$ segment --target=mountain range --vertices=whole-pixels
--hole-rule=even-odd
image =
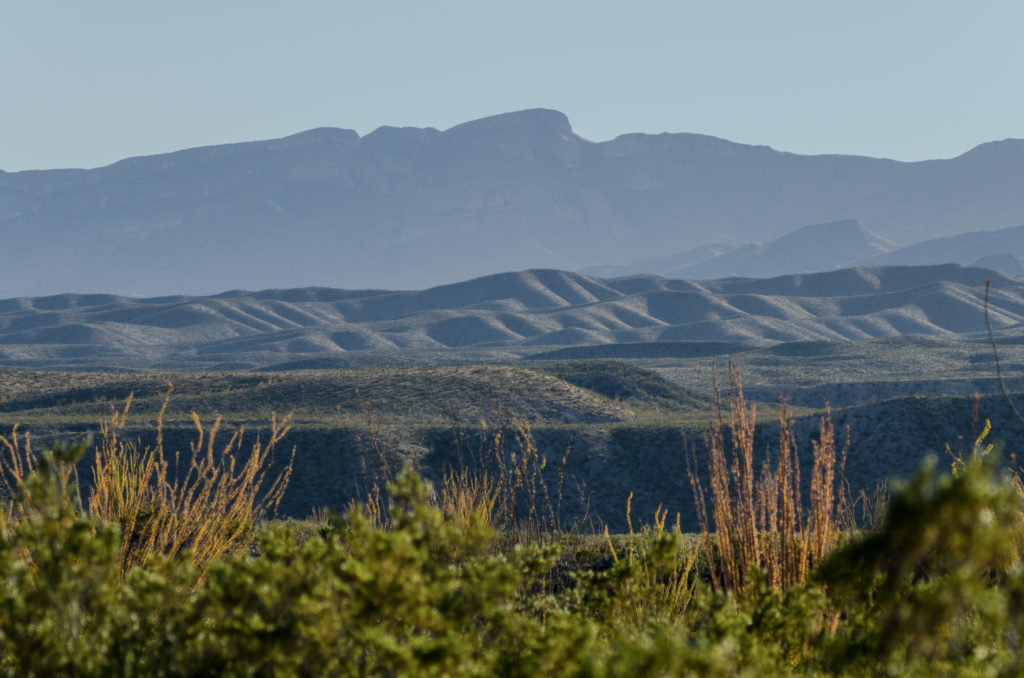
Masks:
[[[651,273],[667,277],[706,279],[736,276],[749,277],[771,277],[797,273],[818,272],[862,266],[921,265],[952,263],[993,269],[1011,275],[1024,274],[1024,225],[991,231],[979,231],[932,239],[902,247],[898,246],[866,228],[856,220],[843,220],[799,228],[768,243],[719,244],[695,248],[679,253],[625,264],[588,267],[580,272],[601,277],[611,277]]]
[[[1024,140],[985,143],[953,159],[907,162],[842,155],[805,156],[693,134],[626,134],[609,141],[591,142],[574,133],[565,114],[535,108],[467,122],[447,130],[382,127],[362,137],[352,130],[323,127],[280,139],[200,148],[125,160],[101,168],[0,172],[0,233],[5,248],[0,297],[31,297],[64,293],[112,293],[139,298],[171,294],[209,294],[225,290],[305,287],[419,289],[499,272],[538,268],[576,270],[599,265],[616,265],[686,251],[703,261],[694,248],[743,260],[758,252],[721,243],[772,243],[800,225],[853,219],[877,237],[875,255],[888,256],[881,249],[1024,223]],[[792,261],[805,259],[789,246],[783,248]],[[722,272],[704,269],[700,277],[721,277]],[[762,272],[793,273],[766,265]],[[1008,252],[985,250],[978,258]]]
[[[949,264],[936,266],[870,267],[761,279],[735,278],[707,281],[672,279],[647,274],[607,279],[547,269],[493,275],[416,292],[314,288],[229,292],[211,296],[136,298],[96,294],[14,298],[0,301],[0,366],[20,367],[167,368],[259,367],[328,356],[422,352],[507,351],[511,359],[579,345],[609,345],[615,351],[594,357],[643,357],[711,355],[726,346],[764,346],[787,342],[830,341],[915,334],[947,339],[984,335],[986,283],[992,283],[988,309],[993,329],[1002,334],[1019,334],[1024,322],[1024,281],[989,270]]]

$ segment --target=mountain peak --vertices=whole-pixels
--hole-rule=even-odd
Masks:
[[[1015,275],[1024,275],[1024,263],[1019,257],[1007,252],[991,254],[982,257],[973,262],[971,266],[999,271],[1006,274]]]
[[[331,127],[318,127],[284,137],[280,141],[285,142],[294,147],[301,147],[319,145],[325,143],[341,143],[347,145],[351,145],[358,141],[359,137],[355,130]],[[262,143],[273,143],[277,140],[269,140]]]
[[[460,124],[446,130],[445,134],[473,132],[473,133],[515,129],[534,129],[553,130],[566,135],[572,134],[571,124],[565,114],[557,110],[537,108],[489,116]]]
[[[399,146],[410,143],[415,144],[422,144],[432,140],[441,133],[432,128],[381,126],[362,138],[364,143],[383,145],[388,144]]]
[[[1003,140],[986,142],[978,145],[957,157],[960,158],[975,158],[982,159],[1003,156],[1020,155],[1024,155],[1024,139],[1008,138]]]
[[[812,239],[836,247],[866,246],[883,253],[894,249],[898,246],[863,226],[857,219],[845,219],[801,227],[776,240],[778,244],[805,241]]]

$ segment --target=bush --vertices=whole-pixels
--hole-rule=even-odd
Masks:
[[[668,527],[661,511],[650,528],[618,538],[512,541],[478,515],[438,506],[432,489],[410,470],[402,471],[387,488],[389,514],[386,526],[362,505],[309,526],[277,522],[260,525],[249,547],[216,554],[197,563],[190,549],[153,553],[123,571],[124,540],[135,538],[116,520],[100,520],[78,501],[72,470],[86,446],[59,447],[37,457],[0,510],[0,673],[11,675],[566,675],[1016,675],[1024,620],[1024,569],[1019,556],[1024,540],[1021,486],[985,453],[957,465],[955,473],[940,474],[932,463],[894,491],[879,527],[848,538],[802,581],[780,586],[754,562],[737,588],[723,588],[697,576],[701,540]]]

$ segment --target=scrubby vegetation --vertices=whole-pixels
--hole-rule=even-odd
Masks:
[[[1024,622],[1024,497],[1018,478],[996,464],[984,434],[943,474],[934,461],[893,491],[876,525],[857,523],[841,481],[842,449],[828,420],[822,418],[810,467],[802,480],[794,436],[783,413],[779,446],[759,464],[752,449],[754,416],[736,382],[710,432],[711,461],[707,476],[693,471],[705,518],[703,534],[687,534],[663,510],[641,522],[626,503],[627,533],[560,524],[527,427],[507,446],[494,433],[477,464],[454,465],[435,488],[408,469],[393,473],[385,467],[364,501],[341,513],[322,511],[309,521],[264,521],[289,477],[268,473],[267,454],[288,430],[286,421],[247,454],[239,454],[237,438],[215,446],[215,429],[196,423],[196,443],[179,470],[161,447],[138,448],[120,437],[127,409],[114,414],[96,451],[87,490],[78,490],[77,465],[87,445],[58,445],[39,455],[17,431],[2,438],[5,490],[0,509],[0,672],[9,675],[806,675],[1017,675]]]
[[[607,360],[580,360],[547,364],[535,369],[554,375],[564,381],[615,400],[638,404],[643,407],[657,407],[675,410],[689,410],[701,409],[708,404],[705,398],[689,390],[669,382],[651,370],[642,368],[623,361]]]

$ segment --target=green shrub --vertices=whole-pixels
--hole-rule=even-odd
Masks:
[[[89,517],[78,499],[70,469],[85,447],[61,447],[41,455],[0,511],[0,674],[23,676],[210,675],[579,676],[662,675],[1019,675],[1019,638],[1024,637],[1024,569],[1020,560],[1024,507],[1019,484],[984,454],[958,465],[955,474],[939,474],[932,464],[894,492],[879,527],[848,539],[803,581],[783,588],[755,566],[746,571],[742,588],[717,590],[696,574],[698,539],[667,528],[660,512],[653,526],[602,545],[600,539],[511,541],[482,519],[437,506],[429,486],[407,469],[388,486],[389,520],[385,527],[362,505],[308,527],[285,522],[262,525],[250,549],[221,554],[196,565],[189,550],[155,554],[121,573],[122,524]]]
[[[843,627],[830,650],[832,667],[883,667],[893,674],[922,671],[926,673],[975,670],[980,673],[1009,668],[1006,661],[1015,657],[1016,620],[1024,610],[1016,593],[1024,584],[1020,562],[1022,505],[1020,492],[1010,476],[998,472],[992,458],[978,458],[961,467],[957,475],[936,473],[933,461],[893,494],[880,529],[833,553],[815,576],[845,616]]]

